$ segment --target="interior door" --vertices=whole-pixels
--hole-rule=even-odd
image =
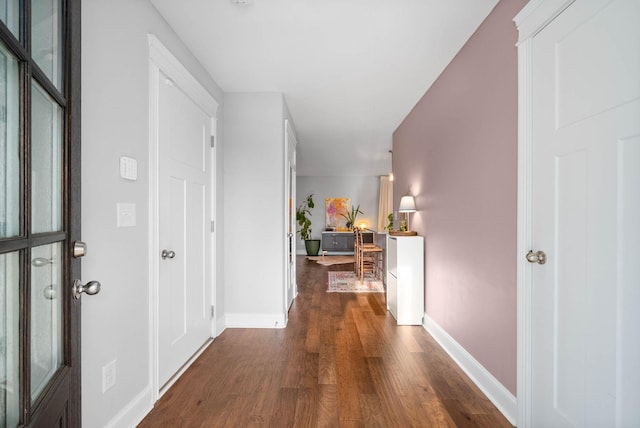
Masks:
[[[159,241],[160,246],[159,281],[159,385],[163,385],[211,338],[211,270],[210,266],[211,206],[210,150],[213,121],[174,80],[160,71],[158,94],[159,184]]]
[[[531,420],[534,427],[640,426],[640,272],[638,268],[640,257],[640,59],[640,0],[592,0],[573,3],[533,38],[531,57],[533,61],[532,77],[533,89],[532,252],[527,256],[531,266],[531,389],[532,397]]]
[[[286,160],[285,164],[287,167],[285,185],[287,206],[285,207],[286,211],[286,245],[286,267],[285,265],[287,283],[285,295],[285,317],[297,293],[296,280],[296,175],[296,141],[295,134],[288,120],[285,120],[285,142]]]
[[[80,124],[79,119],[80,20],[79,1],[50,0],[38,2],[19,1],[3,2],[0,14],[0,427],[27,426],[80,426],[80,337],[78,328],[80,305],[72,290],[73,278],[79,278],[80,262],[72,256],[73,243],[79,239]],[[95,284],[91,292],[99,290]]]

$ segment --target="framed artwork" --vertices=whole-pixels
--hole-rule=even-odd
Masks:
[[[325,198],[326,210],[326,226],[330,228],[335,228],[336,231],[346,231],[350,230],[346,226],[347,220],[340,214],[348,214],[350,207],[350,198]]]

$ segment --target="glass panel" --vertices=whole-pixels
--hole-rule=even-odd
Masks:
[[[38,84],[32,83],[32,123],[31,128],[32,146],[31,150],[32,160],[32,229],[33,233],[56,231],[60,230],[62,226],[61,200],[62,196],[62,110],[45,92]]]
[[[16,427],[19,419],[19,324],[18,318],[19,308],[18,292],[19,288],[19,257],[18,253],[0,254],[0,427]]]
[[[0,19],[9,29],[16,37],[18,37],[19,31],[19,0],[0,0]]]
[[[62,359],[62,291],[61,287],[62,275],[61,243],[57,243],[33,248],[31,262],[31,399],[35,401],[61,365]]]
[[[61,38],[61,4],[60,0],[40,0],[31,2],[32,50],[32,57],[57,88],[61,90]]]
[[[18,64],[14,57],[5,50],[0,43],[0,190],[2,194],[0,198],[0,238],[19,235],[19,222],[20,208],[19,199],[20,177],[19,138],[19,103]]]

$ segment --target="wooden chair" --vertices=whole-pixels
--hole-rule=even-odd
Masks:
[[[356,263],[355,270],[356,274],[361,282],[363,281],[365,273],[373,273],[374,278],[378,279],[381,277],[382,267],[382,248],[374,244],[363,244],[362,231],[356,228],[355,232],[354,253]]]
[[[359,235],[361,234],[359,229],[355,228],[354,231],[354,271],[356,276],[359,277],[360,275],[360,256],[361,258],[360,244],[361,240]]]

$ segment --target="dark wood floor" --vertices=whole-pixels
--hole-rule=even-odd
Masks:
[[[396,326],[393,318],[387,313],[384,294],[327,293],[327,271],[352,269],[352,265],[324,267],[297,256],[299,294],[290,311],[287,329],[226,329],[159,401],[139,427],[492,427],[511,427],[506,419],[462,372],[421,326]]]

